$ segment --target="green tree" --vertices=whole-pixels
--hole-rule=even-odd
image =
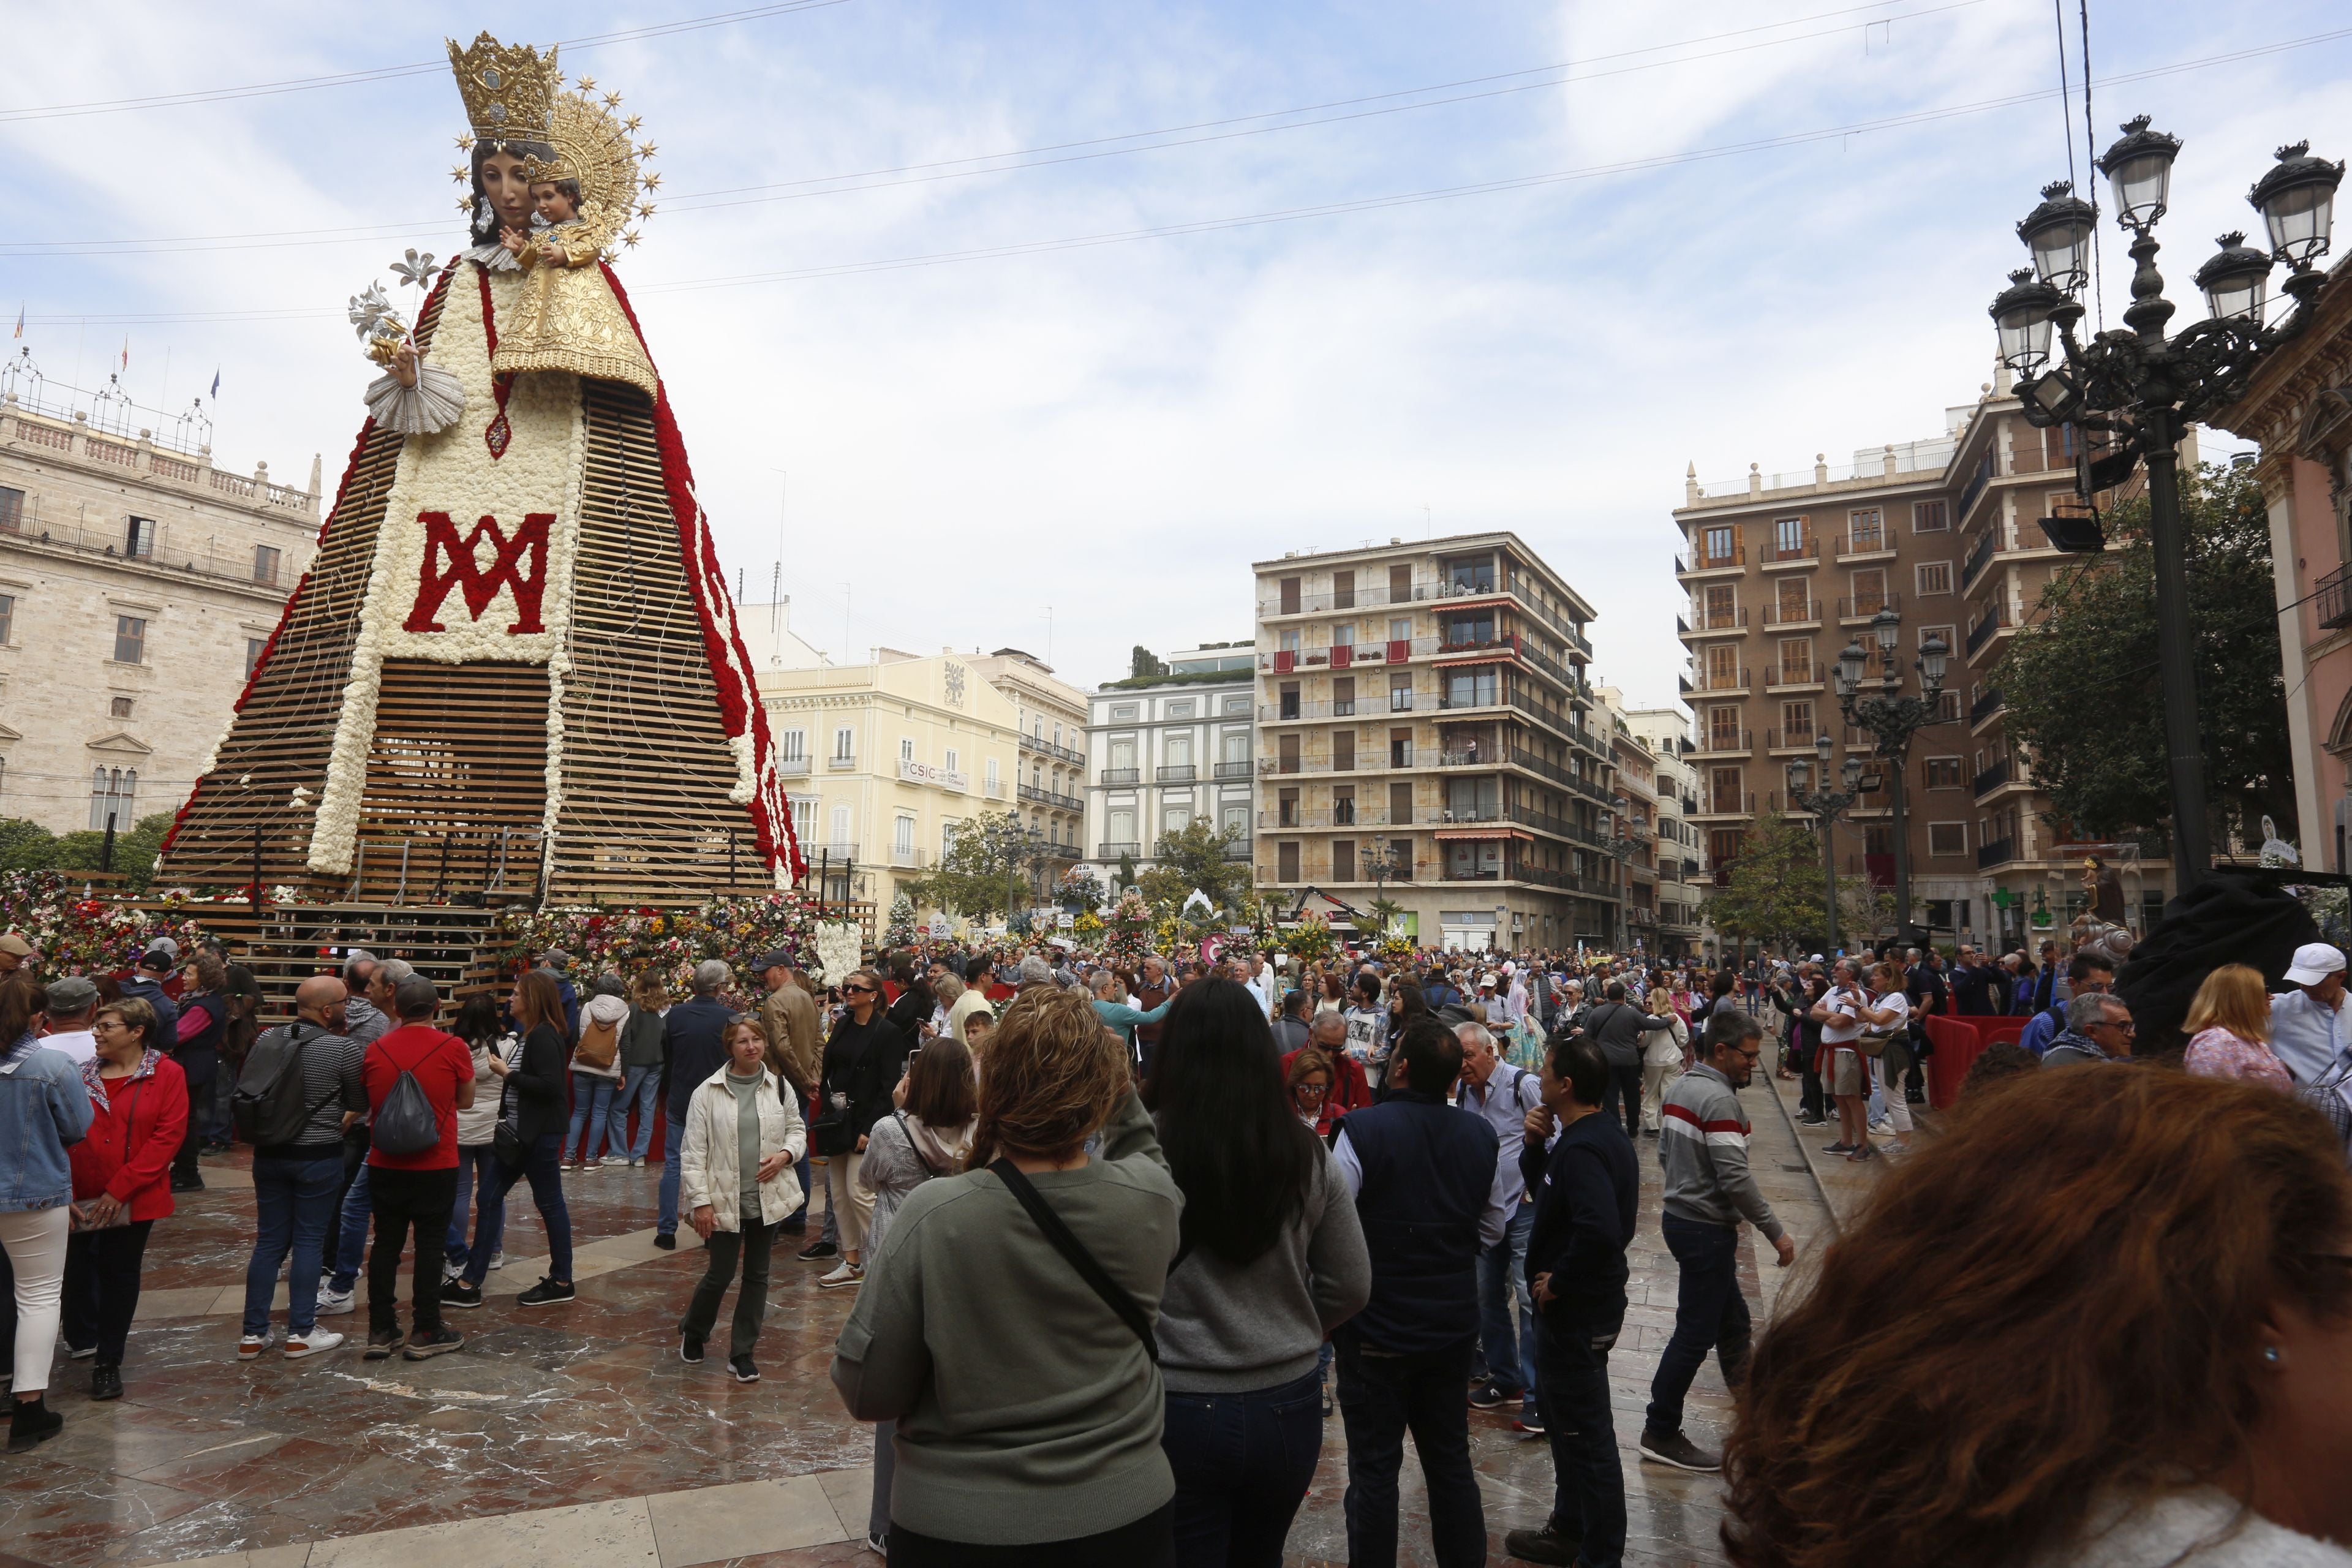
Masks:
[[[1219,909],[1236,906],[1253,887],[1252,866],[1245,860],[1227,859],[1227,847],[1243,842],[1240,835],[1223,832],[1205,818],[1195,817],[1181,829],[1162,831],[1152,852],[1160,863],[1137,878],[1138,889],[1154,907],[1180,904],[1197,888]]]
[[[1365,934],[1384,937],[1407,912],[1402,905],[1392,900],[1383,896],[1370,900],[1366,906],[1367,913],[1372,917],[1375,930]]]
[[[1045,856],[1012,811],[981,815],[961,826],[936,871],[908,885],[909,894],[919,903],[977,920],[1010,913],[1016,904],[1024,908],[1034,894],[1031,879]]]
[[[58,839],[47,829],[27,819],[8,817],[0,819],[0,869],[39,869],[52,866]]]
[[[140,819],[127,831],[117,833],[111,868],[124,875],[126,890],[142,894],[152,881],[154,862],[173,819],[171,813],[158,813]],[[96,871],[103,868],[105,835],[102,830],[81,830],[58,837],[51,845],[48,865],[61,870]]]
[[[1759,816],[1743,840],[1738,856],[1729,865],[1727,885],[1716,889],[1706,900],[1706,917],[1721,934],[1786,950],[1801,945],[1818,949],[1825,939],[1824,876],[1820,840],[1811,826],[1773,811]],[[1875,932],[1893,924],[1893,897],[1861,878],[1838,877],[1841,941],[1852,952]]]
[[[1130,678],[1145,678],[1168,674],[1168,666],[1142,645],[1135,645],[1131,650]]]
[[[2052,798],[2051,825],[2101,839],[2166,831],[2171,816],[2147,505],[2142,499],[2124,503],[2105,520],[2111,545],[2105,554],[2054,575],[1991,677],[2002,694],[2009,736],[2029,752],[2034,778]],[[2203,771],[2213,812],[2221,826],[2243,828],[2267,812],[2294,837],[2294,801],[2266,509],[2251,469],[2206,465],[2182,479],[2182,507]]]

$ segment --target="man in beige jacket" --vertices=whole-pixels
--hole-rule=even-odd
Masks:
[[[794,965],[792,953],[773,949],[757,961],[756,970],[766,992],[759,1011],[760,1028],[806,1114],[806,1096],[821,1078],[824,1041],[818,1010],[804,976]],[[796,1161],[796,1172],[804,1200],[801,1208],[780,1227],[787,1233],[798,1234],[805,1231],[810,1178],[809,1161]]]

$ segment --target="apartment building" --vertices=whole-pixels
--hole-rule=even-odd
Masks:
[[[1229,836],[1228,857],[1248,860],[1252,811],[1255,804],[1254,719],[1256,661],[1252,644],[1245,640],[1200,645],[1166,655],[1164,672],[1105,683],[1088,698],[1087,820],[1100,826],[1094,863],[1098,877],[1108,888],[1126,863],[1139,871],[1158,864],[1152,853],[1162,833],[1181,830],[1203,818]]]
[[[1829,674],[1844,646],[1859,638],[1867,653],[1866,689],[1886,668],[1867,628],[1883,608],[1901,616],[1895,664],[1910,693],[1919,689],[1912,661],[1931,634],[1952,650],[1937,721],[1915,737],[1904,772],[1915,918],[1942,940],[2021,940],[2034,892],[2062,910],[2080,856],[2042,820],[2050,805],[2004,733],[1993,669],[2063,556],[2050,547],[2038,520],[2074,508],[2075,431],[2028,425],[2003,371],[1974,404],[1948,409],[1944,437],[1854,452],[1853,465],[1833,471],[1820,454],[1811,473],[1762,475],[1753,464],[1744,483],[1703,486],[1691,472],[1675,518],[1685,544],[1675,569],[1690,599],[1678,630],[1693,660],[1684,694],[1697,716],[1691,762],[1699,778],[1698,809],[1688,819],[1706,834],[1708,863],[1723,877],[1748,825],[1762,812],[1786,812],[1786,762],[1813,753],[1816,734],[1829,732],[1843,755],[1870,753],[1872,737],[1843,724]],[[1865,795],[1840,830],[1840,871],[1890,887],[1895,879],[1891,780],[1880,772],[1881,789]],[[2163,866],[2148,863],[2145,898],[2160,908]]]
[[[1708,884],[1705,870],[1703,837],[1688,819],[1697,810],[1698,781],[1688,756],[1693,748],[1689,717],[1677,708],[1631,710],[1621,715],[1629,731],[1645,744],[1654,761],[1657,807],[1657,952],[1670,958],[1706,954],[1713,945],[1703,906]]]
[[[1646,742],[1632,731],[1620,709],[1622,693],[1601,687],[1601,718],[1610,734],[1615,763],[1615,851],[1620,863],[1623,907],[1622,931],[1618,943],[1619,951],[1654,958],[1660,952],[1661,836],[1658,828],[1661,814],[1657,759]]]
[[[1086,728],[1088,710],[1088,694],[1059,679],[1049,665],[1021,648],[1003,647],[983,657],[976,652],[966,660],[975,674],[1014,703],[1019,752],[1014,789],[1021,818],[1033,836],[1047,846],[1056,875],[1085,857]]]
[[[320,518],[320,471],[315,458],[307,489],[273,483],[264,463],[247,474],[215,468],[206,426],[37,379],[26,361],[0,374],[0,816],[26,818],[57,833],[131,825],[180,807],[230,720],[233,707],[313,553]]]
[[[1522,947],[1612,943],[1623,903],[1610,847],[1614,815],[1612,739],[1594,726],[1588,603],[1515,534],[1504,531],[1338,552],[1297,552],[1256,563],[1257,880],[1262,888],[1323,888],[1355,904],[1384,892],[1406,910],[1407,931],[1424,944]]]
[[[978,675],[969,658],[950,653],[927,658],[883,647],[866,664],[761,668],[757,673],[796,831],[811,869],[811,886],[823,884],[829,900],[870,900],[881,910],[938,863],[963,821],[1013,805],[1017,751],[1014,701]]]

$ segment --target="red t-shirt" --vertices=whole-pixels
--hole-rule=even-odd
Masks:
[[[362,1065],[362,1078],[372,1117],[383,1104],[404,1069],[412,1073],[435,1110],[442,1134],[436,1148],[410,1155],[393,1155],[371,1147],[367,1163],[384,1169],[419,1171],[455,1169],[457,1164],[457,1100],[458,1085],[474,1079],[471,1049],[460,1039],[425,1025],[413,1023],[392,1030],[368,1045]]]

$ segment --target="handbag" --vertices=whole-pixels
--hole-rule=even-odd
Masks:
[[[1133,1331],[1154,1364],[1161,1359],[1150,1316],[1101,1266],[1010,1159],[1000,1158],[987,1168],[1012,1192],[1045,1236],[1101,1300]]]

